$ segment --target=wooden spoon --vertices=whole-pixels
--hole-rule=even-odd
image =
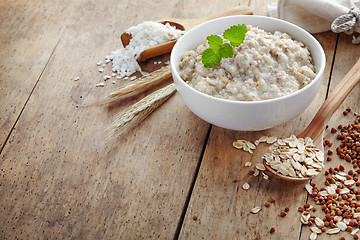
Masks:
[[[164,24],[168,23],[173,26],[180,30],[187,31],[196,26],[204,22],[217,18],[234,15],[252,15],[253,13],[251,9],[246,6],[239,6],[232,9],[213,15],[209,17],[196,19],[184,19],[176,18],[164,20],[158,20],[157,22]],[[178,39],[173,40],[169,41],[144,50],[138,57],[137,61],[141,61],[170,52]],[[124,47],[129,44],[132,35],[125,32],[121,36],[121,40]]]
[[[331,93],[320,108],[315,116],[306,129],[296,137],[302,138],[309,137],[313,140],[315,145],[318,149],[323,150],[323,133],[326,126],[328,122],[334,113],[340,106],[351,91],[360,81],[360,57],[352,68],[340,82]],[[269,172],[280,178],[288,181],[299,182],[310,180],[316,176],[303,178],[299,178],[291,177],[283,175],[270,167],[271,166],[267,165],[265,160],[263,160],[264,165]]]

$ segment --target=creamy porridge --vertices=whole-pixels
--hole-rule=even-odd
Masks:
[[[292,39],[288,34],[279,32],[269,33],[255,27],[247,26],[247,32],[243,43],[238,47],[234,48],[234,57],[222,59],[220,64],[212,68],[205,68],[202,62],[202,52],[210,46],[206,43],[200,45],[197,49],[186,52],[180,63],[180,76],[192,87],[204,93],[215,97],[234,100],[251,101],[270,99],[279,97],[290,94],[302,88],[314,79],[316,75],[315,70],[310,53],[307,47],[302,43]]]

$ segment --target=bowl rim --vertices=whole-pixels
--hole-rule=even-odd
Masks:
[[[172,50],[170,58],[170,63],[173,76],[174,75],[180,80],[179,83],[186,88],[194,93],[199,94],[211,100],[216,101],[227,103],[236,104],[247,104],[251,105],[267,103],[276,102],[280,101],[297,96],[313,86],[319,81],[321,81],[325,68],[326,63],[326,59],[324,51],[321,45],[314,36],[302,28],[294,24],[284,20],[270,17],[266,16],[250,15],[237,15],[233,16],[229,16],[213,19],[200,24],[191,29],[181,36],[174,46]],[[308,84],[304,87],[290,94],[283,96],[270,99],[249,101],[251,100],[234,100],[215,97],[204,93],[192,87],[183,80],[180,76],[177,70],[175,65],[174,54],[183,40],[185,36],[192,34],[200,28],[218,21],[222,21],[225,19],[229,19],[232,18],[245,18],[254,18],[263,19],[276,22],[281,22],[291,27],[296,29],[306,36],[314,42],[314,48],[316,48],[320,51],[319,68],[314,79]],[[175,87],[177,84],[174,79]],[[294,38],[289,34],[292,39]],[[295,39],[301,42],[301,40]],[[309,50],[312,56],[310,49]],[[264,30],[268,32],[270,31]]]

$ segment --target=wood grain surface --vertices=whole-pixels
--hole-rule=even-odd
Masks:
[[[0,1],[1,14],[0,19],[0,43],[2,47],[0,54],[0,83],[1,87],[0,110],[1,114],[0,119],[0,149],[2,148],[10,132],[14,125],[46,66],[61,36],[63,30],[66,26],[68,16],[72,13],[73,9],[68,5],[62,1],[37,1],[35,4],[27,1],[19,0],[20,1]],[[74,2],[74,7],[79,3]]]
[[[308,202],[316,205],[304,189],[304,184],[288,183],[270,176],[269,180],[248,175],[266,149],[262,144],[253,155],[231,147],[236,139],[254,140],[264,135],[281,137],[300,133],[308,124],[327,96],[360,56],[360,47],[351,44],[351,36],[328,32],[315,35],[325,50],[327,62],[323,82],[315,100],[303,114],[282,125],[265,131],[245,132],[227,130],[208,124],[189,111],[177,93],[134,129],[121,135],[114,135],[110,127],[117,115],[153,90],[107,105],[98,104],[107,94],[129,82],[108,80],[103,88],[95,87],[112,68],[107,64],[104,73],[99,73],[96,63],[121,46],[120,36],[124,30],[143,21],[171,18],[203,18],[240,5],[249,6],[256,15],[267,15],[267,4],[274,0],[206,1],[187,0],[183,1],[150,1],[140,0],[126,1],[106,0],[44,1],[0,1],[0,92],[0,239],[309,239],[310,228],[301,224],[297,207]],[[354,120],[354,115],[343,116],[342,112],[349,106],[353,112],[360,112],[360,89],[357,85],[330,121],[324,137],[333,143],[333,151],[338,143],[329,129],[340,124],[346,125]],[[317,239],[353,239],[349,233],[343,232],[333,236],[322,234]],[[334,154],[332,162],[326,162],[326,166],[337,166],[341,163],[351,168]],[[149,61],[143,64],[148,71],[159,68]],[[251,214],[250,210],[257,205],[263,209],[257,214]],[[319,187],[324,181],[324,175],[313,180]],[[272,196],[276,201],[268,208],[263,206]],[[286,217],[281,217],[280,213],[287,206],[291,207]],[[252,186],[246,191],[241,188],[246,180]],[[252,167],[244,167],[246,161],[252,161]],[[323,216],[319,206],[316,214]],[[277,230],[273,233],[268,232],[271,227]],[[79,81],[72,80],[79,75]],[[169,56],[157,58],[163,60]]]

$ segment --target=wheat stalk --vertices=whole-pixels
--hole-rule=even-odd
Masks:
[[[123,97],[127,97],[135,94],[141,91],[143,91],[152,86],[158,83],[171,77],[171,68],[169,64],[168,66],[164,67],[153,72],[149,76],[141,78],[141,79],[122,88],[116,91],[109,94],[105,99],[106,101],[111,102],[119,99]]]
[[[126,128],[130,129],[135,126],[139,123],[149,115],[170,97],[175,91],[175,86],[173,82],[167,86],[160,89],[142,99],[133,105],[123,113],[120,116],[114,123],[114,128],[116,132],[122,131]]]

